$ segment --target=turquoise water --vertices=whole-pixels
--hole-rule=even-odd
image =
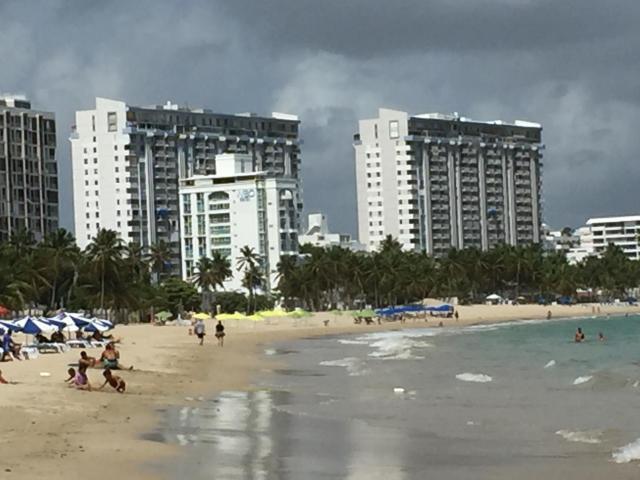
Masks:
[[[277,356],[288,365],[262,380],[252,393],[228,392],[213,402],[184,408],[170,418],[162,431],[164,440],[178,441],[190,451],[190,460],[176,466],[172,474],[193,478],[364,479],[541,479],[640,478],[640,444],[633,443],[640,437],[640,317],[517,323],[459,329],[408,329],[401,331],[301,340],[267,350],[267,354]],[[588,341],[576,345],[572,338],[578,325],[583,328]],[[601,330],[607,338],[603,343],[595,338]]]

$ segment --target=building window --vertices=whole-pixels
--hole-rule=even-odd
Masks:
[[[378,125],[376,124],[374,124],[374,136],[376,140],[378,137]]]
[[[86,157],[84,160],[84,164],[87,165],[88,164],[88,160]]]
[[[399,123],[397,120],[393,120],[389,122],[389,133],[390,139],[395,139],[399,138]]]
[[[108,112],[107,115],[108,130],[109,132],[113,132],[117,131],[117,113],[115,112]]]
[[[119,172],[119,167],[115,167],[115,171],[116,173]]]

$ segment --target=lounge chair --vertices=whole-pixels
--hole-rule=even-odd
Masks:
[[[67,340],[66,345],[70,348],[76,349],[78,348],[80,349],[93,348],[93,345],[89,342],[85,340]]]

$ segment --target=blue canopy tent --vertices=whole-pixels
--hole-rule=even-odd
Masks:
[[[376,314],[383,316],[390,316],[398,314],[401,314],[409,312],[417,312],[426,311],[426,307],[422,305],[407,305],[403,306],[388,307],[384,308],[375,310]]]
[[[428,312],[429,311],[436,312],[452,312],[454,309],[453,305],[447,304],[443,304],[438,306],[427,307]]]

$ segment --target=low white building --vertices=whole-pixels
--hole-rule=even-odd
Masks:
[[[319,247],[327,248],[337,246],[355,251],[365,250],[365,246],[353,239],[350,234],[336,233],[331,233],[328,226],[327,217],[321,213],[308,214],[308,227],[304,234],[300,235],[299,239],[300,245],[309,244]]]
[[[270,291],[277,283],[277,266],[281,255],[298,254],[298,214],[301,198],[297,178],[277,177],[254,169],[252,156],[244,154],[226,154],[216,155],[216,175],[197,175],[180,180],[179,191],[180,199],[182,275],[184,279],[193,278],[199,258],[210,257],[215,250],[230,259],[234,276],[225,283],[225,290],[242,290],[243,273],[237,270],[241,248],[250,246],[262,258],[266,283],[263,290]]]
[[[575,230],[574,234],[579,240],[578,245],[567,251],[567,258],[570,263],[578,263],[590,256],[601,255],[610,244],[619,246],[629,258],[635,260],[640,259],[640,215],[636,216],[625,216],[592,218],[587,221],[585,226]]]
[[[613,244],[619,246],[630,259],[640,259],[640,215],[633,216],[624,216],[612,217],[592,218],[587,221],[587,225],[590,229],[595,253],[599,255],[604,252],[609,244]]]

